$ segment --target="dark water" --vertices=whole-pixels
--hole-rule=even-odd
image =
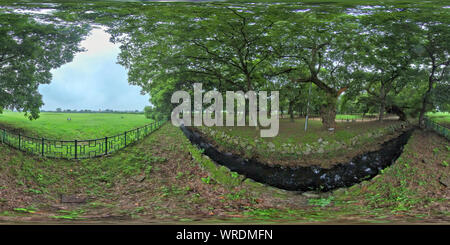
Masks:
[[[374,178],[381,170],[394,163],[397,158],[401,155],[404,146],[407,142],[413,130],[407,131],[396,138],[386,142],[382,146],[380,150],[365,153],[357,156],[347,163],[340,163],[327,170],[318,166],[296,167],[269,166],[252,159],[245,159],[239,156],[228,153],[219,152],[215,147],[206,141],[206,139],[196,132],[186,127],[182,126],[180,128],[189,140],[200,149],[204,149],[204,154],[208,156],[217,163],[225,166],[234,171],[258,182],[286,190],[297,191],[307,191],[314,190],[327,191],[343,187],[348,187],[367,179]]]

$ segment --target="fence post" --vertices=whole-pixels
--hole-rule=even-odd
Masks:
[[[77,158],[77,145],[78,141],[76,139],[75,141],[75,153],[74,156],[76,160]]]
[[[137,142],[140,138],[140,130],[141,129],[137,128]]]
[[[19,150],[21,150],[21,136],[20,132],[18,136],[19,138]]]
[[[2,138],[2,143],[5,143],[6,141],[6,131],[7,130],[3,129]]]
[[[127,132],[126,130],[124,134],[125,138],[125,142],[124,147],[128,146],[127,145]]]
[[[105,137],[105,155],[109,154],[108,153],[108,137]]]
[[[41,154],[43,158],[44,156],[44,143],[45,139],[43,137],[42,139],[42,151]]]

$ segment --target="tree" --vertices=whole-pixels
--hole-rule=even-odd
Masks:
[[[272,22],[258,17],[258,10],[252,8],[252,12],[247,11],[246,7],[238,8],[222,8],[194,7],[190,6],[189,10],[185,7],[165,9],[160,9],[159,14],[147,14],[141,18],[134,18],[111,25],[111,33],[114,41],[122,43],[119,63],[123,65],[129,69],[129,83],[143,87],[143,91],[151,93],[151,103],[162,113],[169,114],[173,106],[169,100],[173,92],[180,89],[192,90],[192,84],[198,82],[202,83],[205,90],[217,90],[221,92],[241,90],[245,92],[252,90],[257,90],[268,86],[269,81],[264,78],[264,73],[271,57],[271,52],[268,45],[270,39],[265,35],[271,27]]]
[[[0,13],[0,113],[3,108],[14,108],[24,112],[31,120],[39,117],[39,108],[43,105],[42,98],[38,91],[39,84],[48,84],[51,80],[51,75],[50,70],[57,68],[73,59],[74,53],[82,51],[78,44],[87,33],[89,28],[85,25],[79,26],[75,25],[51,24],[36,21],[27,16],[10,13]]]
[[[306,84],[292,83],[286,78],[279,89],[281,99],[280,104],[281,110],[286,108],[289,115],[291,121],[294,121],[294,115],[296,111],[300,113],[300,108],[305,108],[307,103],[307,92],[308,92]]]
[[[434,102],[440,102],[445,105],[449,103],[448,94],[449,79],[450,51],[450,47],[448,43],[450,39],[449,20],[449,15],[446,11],[438,13],[433,11],[433,21],[428,20],[429,15],[418,16],[416,20],[416,24],[421,27],[417,34],[421,37],[419,45],[417,47],[416,52],[420,54],[420,58],[418,61],[417,68],[425,73],[427,77],[427,90],[423,95],[421,108],[419,118],[419,126],[424,129],[425,125],[425,113],[433,108],[433,99],[432,95],[434,95],[438,98],[447,98],[445,99],[438,99]]]
[[[407,20],[409,15],[401,11],[392,13],[388,12],[375,13],[370,16],[362,18],[363,28],[363,33],[361,33],[364,43],[358,51],[359,63],[359,68],[364,88],[379,105],[379,121],[383,120],[385,110],[395,108],[395,111],[402,115],[400,107],[392,104],[393,100],[388,103],[388,99],[390,92],[394,96],[399,93],[408,82],[412,82],[418,74],[411,66],[415,59],[414,46],[418,41],[415,34],[416,26]]]
[[[144,107],[144,114],[146,118],[151,119],[153,115],[152,116],[153,111],[153,107],[149,106],[145,106],[147,107]]]
[[[326,128],[335,128],[335,121],[337,100],[340,94],[347,90],[354,80],[351,75],[353,71],[351,64],[354,60],[353,54],[355,41],[359,27],[354,17],[338,12],[329,15],[325,17],[318,14],[301,13],[289,14],[286,21],[280,21],[276,23],[278,32],[277,34],[279,42],[275,45],[275,49],[281,60],[279,63],[280,69],[279,73],[285,72],[290,73],[292,82],[301,83],[313,83],[326,94],[325,101],[323,101],[320,112],[322,119],[323,126]]]

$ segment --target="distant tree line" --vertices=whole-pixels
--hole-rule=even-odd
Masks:
[[[128,114],[144,114],[144,111],[134,110],[114,110],[110,109],[100,110],[80,109],[81,110],[73,109],[64,109],[58,108],[54,111],[50,110],[41,110],[41,112],[48,112],[67,113],[109,113]]]

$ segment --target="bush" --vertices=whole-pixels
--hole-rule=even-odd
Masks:
[[[155,120],[156,121],[160,121],[166,118],[166,114],[163,113],[155,108],[150,106],[146,106],[144,109],[144,113],[146,118]]]
[[[151,119],[153,119],[154,109],[150,106],[146,106],[144,109],[144,113],[146,118]]]

